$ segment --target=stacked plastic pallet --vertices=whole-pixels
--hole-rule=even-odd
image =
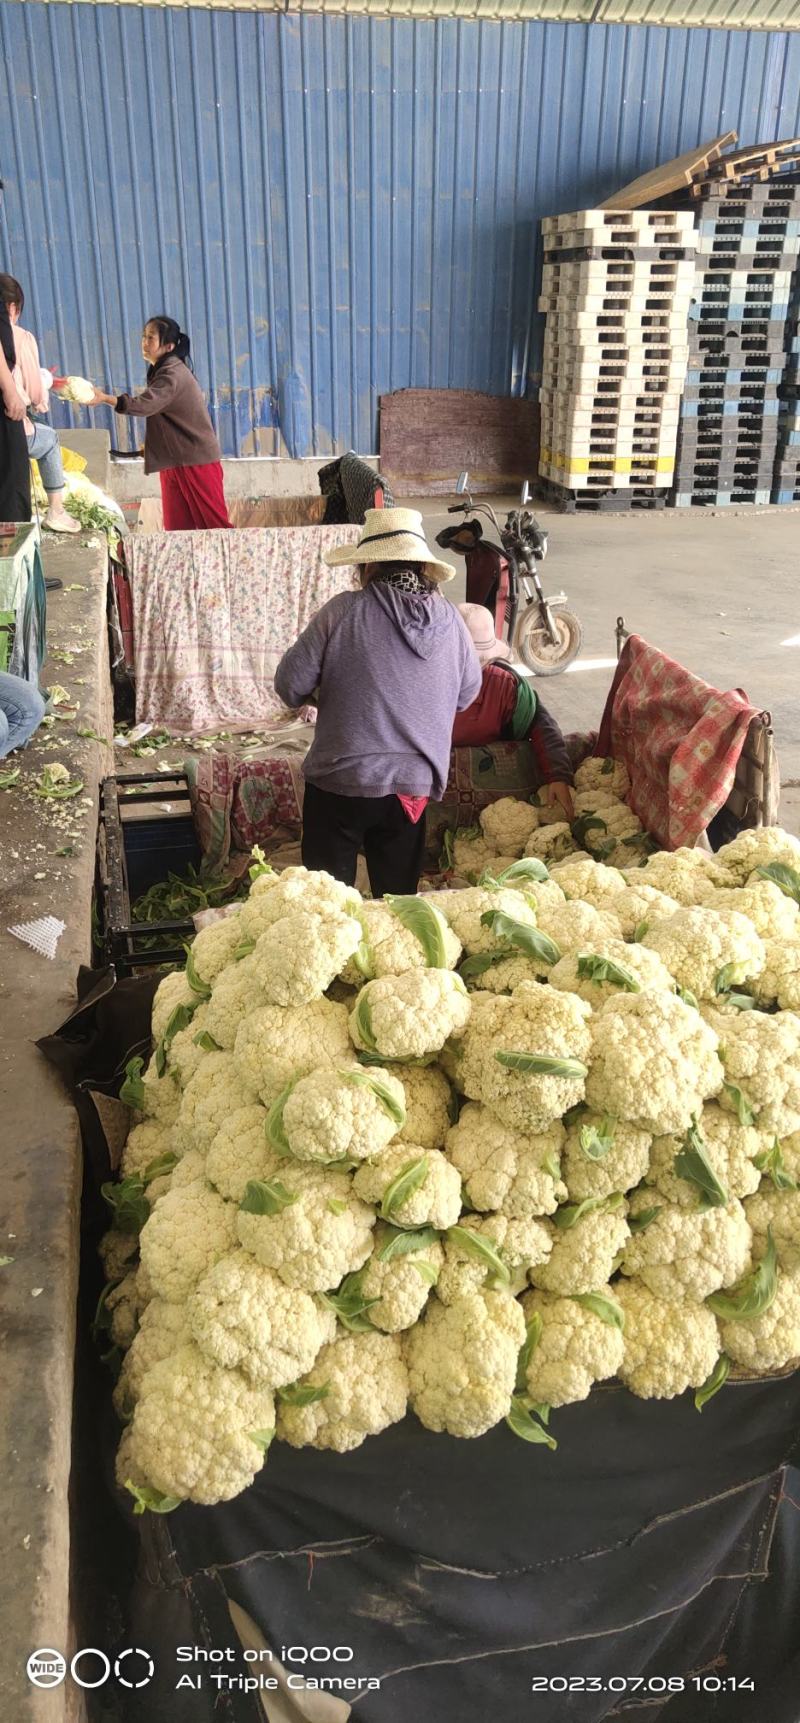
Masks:
[[[800,502],[800,264],[793,278],[793,286],[786,329],[786,350],[778,425],[778,442],[772,501],[781,504]],[[800,218],[800,205],[796,211]]]
[[[792,275],[800,248],[800,187],[780,178],[748,184],[729,183],[722,179],[705,182],[698,202],[697,271],[690,323],[690,357],[681,415],[674,499],[676,506],[763,504],[771,500],[778,438],[779,389],[785,360],[784,341]]]
[[[546,219],[542,224],[545,260],[539,309],[546,313],[541,400],[540,490],[561,509],[621,510],[662,506],[673,479],[681,393],[687,364],[687,318],[694,278],[694,224],[691,212],[593,209]]]

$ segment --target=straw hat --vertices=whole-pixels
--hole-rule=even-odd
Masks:
[[[497,660],[509,660],[512,654],[509,646],[495,635],[492,614],[484,605],[473,603],[462,603],[457,607],[468,629],[481,666]]]
[[[443,582],[454,578],[455,568],[433,556],[424,536],[422,516],[417,510],[399,508],[366,510],[365,520],[358,543],[339,546],[325,553],[324,560],[330,566],[363,565],[372,563],[408,561],[425,565],[425,572],[432,581]]]

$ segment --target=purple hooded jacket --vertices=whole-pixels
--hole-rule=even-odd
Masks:
[[[378,579],[361,591],[338,594],[324,605],[280,661],[275,676],[275,690],[287,707],[300,708],[317,691],[318,715],[315,738],[304,763],[305,779],[321,788],[344,796],[377,797],[393,794],[441,799],[447,781],[454,716],[472,702],[481,688],[481,667],[465,624],[455,608],[437,592],[415,595],[403,593]]]

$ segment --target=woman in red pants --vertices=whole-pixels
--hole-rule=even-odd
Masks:
[[[141,394],[112,395],[96,390],[93,405],[112,405],[119,414],[145,418],[144,473],[158,472],[161,486],[164,528],[167,532],[231,527],[224,495],[221,452],[200,387],[191,367],[189,338],[174,319],[161,315],[148,320],[142,335],[142,353],[148,364],[147,386]]]

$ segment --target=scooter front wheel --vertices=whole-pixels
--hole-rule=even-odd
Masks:
[[[550,612],[558,639],[556,643],[552,642],[536,608],[532,607],[521,619],[515,641],[515,650],[526,666],[538,676],[550,676],[562,673],[580,652],[583,638],[582,625],[575,614],[566,609],[551,607]]]

